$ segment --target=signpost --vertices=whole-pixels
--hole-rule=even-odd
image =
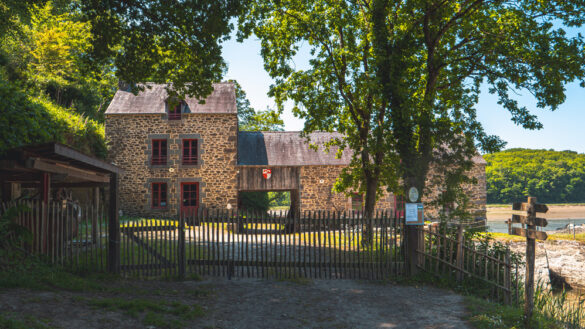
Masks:
[[[545,213],[549,210],[545,204],[536,204],[536,198],[532,197],[528,197],[528,202],[524,203],[514,203],[512,209],[518,211],[526,211],[527,215],[513,215],[509,223],[509,234],[526,237],[526,269],[525,292],[525,303],[524,308],[525,324],[527,328],[530,328],[530,318],[531,320],[534,304],[534,275],[535,253],[535,239],[544,240],[548,239],[545,232],[535,230],[538,227],[545,227],[548,223],[546,219],[536,217],[536,213]],[[527,226],[527,228],[511,227],[511,223],[520,223]]]

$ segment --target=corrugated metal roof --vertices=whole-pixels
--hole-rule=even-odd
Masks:
[[[299,132],[239,132],[238,139],[238,165],[245,165],[297,166],[308,165],[348,165],[351,158],[351,151],[347,149],[339,159],[335,157],[338,148],[332,146],[327,154],[325,151],[324,144],[333,139],[342,137],[340,133],[314,132],[309,134],[310,143],[318,145],[318,150],[309,148],[309,143],[306,138],[302,137]]]
[[[331,147],[329,153],[325,152],[325,144],[335,138],[343,138],[342,134],[334,132],[314,132],[309,134],[310,143],[318,145],[318,151],[309,147],[309,143],[306,138],[300,136],[300,132],[239,132],[238,139],[238,165],[245,165],[295,166],[312,165],[349,165],[353,152],[349,149],[344,150],[341,158],[336,158],[337,147]],[[476,155],[472,159],[475,164],[485,164],[486,162],[481,155]]]
[[[165,103],[168,97],[166,89],[167,85],[159,84],[147,83],[144,90],[135,95],[130,92],[122,90],[118,90],[107,109],[105,114],[162,114],[166,113],[166,108]],[[188,107],[187,113],[237,113],[234,83],[226,82],[213,84],[214,90],[205,100],[205,104],[199,104],[199,99],[195,98],[187,97],[185,101]]]

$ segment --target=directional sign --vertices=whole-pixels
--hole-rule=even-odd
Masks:
[[[512,220],[511,218],[512,223],[520,223],[530,225],[534,225],[542,227],[546,227],[548,224],[547,220],[544,218],[535,217],[533,221],[527,216],[519,215],[512,215]]]
[[[539,231],[529,230],[516,227],[512,227],[512,235],[514,235],[531,238],[532,239],[545,240],[549,237],[548,236],[545,232]]]
[[[525,203],[515,202],[517,203],[513,203],[513,210],[520,211],[528,211],[529,207],[529,203]],[[534,204],[535,211],[541,213],[545,213],[548,211],[548,207],[546,205],[542,204]]]

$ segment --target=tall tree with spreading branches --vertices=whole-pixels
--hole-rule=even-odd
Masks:
[[[333,142],[353,151],[353,161],[336,186],[341,190],[358,187],[366,193],[366,211],[372,212],[381,184],[394,189],[400,181],[402,191],[411,186],[417,187],[422,197],[429,181],[429,170],[432,165],[438,168],[444,186],[453,191],[467,179],[464,174],[471,166],[478,149],[488,152],[500,149],[505,143],[497,137],[487,135],[477,118],[475,107],[483,84],[499,97],[499,104],[512,115],[513,122],[527,129],[540,129],[542,125],[534,114],[514,99],[515,93],[529,93],[537,99],[537,107],[555,110],[565,99],[564,84],[577,80],[583,81],[585,74],[584,42],[581,35],[572,36],[563,29],[567,27],[582,27],[585,19],[585,1],[419,0],[403,1],[373,0],[349,1],[345,0],[308,2],[297,0],[279,1],[257,1],[242,19],[241,38],[255,32],[262,42],[262,54],[267,72],[276,80],[270,91],[281,108],[290,99],[295,105],[293,112],[306,119],[305,132],[316,130],[338,130],[344,134],[344,139]],[[311,56],[307,69],[298,69],[293,60],[301,47],[309,48]]]
[[[341,132],[344,137],[332,140],[327,146],[338,146],[340,151],[346,149],[354,150],[350,165],[344,169],[335,187],[337,191],[365,193],[365,211],[371,214],[374,209],[376,198],[383,192],[380,187],[383,180],[387,186],[396,176],[392,166],[398,161],[393,153],[386,151],[394,146],[386,118],[388,106],[377,89],[371,43],[372,32],[368,13],[359,4],[346,1],[327,2],[323,1],[310,2],[298,0],[282,1],[256,1],[240,22],[240,39],[254,33],[262,42],[262,54],[267,72],[276,80],[269,93],[275,97],[277,106],[282,110],[287,100],[294,103],[293,112],[305,120],[304,134],[316,130]],[[296,69],[295,58],[301,44],[308,47],[312,55],[308,69]]]

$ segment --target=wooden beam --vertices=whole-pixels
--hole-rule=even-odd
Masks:
[[[541,227],[545,227],[549,224],[545,218],[541,218],[537,217],[532,220],[527,216],[521,215],[517,215],[513,214],[512,217],[511,222],[514,223],[519,223],[538,226]]]
[[[529,209],[529,204],[527,203],[523,203],[517,202],[513,204],[512,210],[521,211],[528,211]],[[535,212],[541,213],[545,213],[548,211],[548,207],[546,205],[542,204],[534,204]]]
[[[542,231],[538,231],[516,227],[512,227],[512,235],[522,236],[523,237],[527,237],[531,239],[546,240],[548,237],[547,233]]]
[[[92,173],[72,167],[61,164],[57,164],[48,162],[44,160],[36,158],[38,159],[33,159],[32,168],[42,171],[47,172],[61,174],[65,174],[71,177],[93,182],[98,182],[105,183],[109,181],[109,178],[105,175],[98,174]]]
[[[55,154],[69,158],[73,160],[85,163],[99,169],[113,173],[117,173],[118,174],[123,172],[123,170],[113,165],[103,161],[84,154],[68,147],[58,144],[54,144],[54,152]]]

